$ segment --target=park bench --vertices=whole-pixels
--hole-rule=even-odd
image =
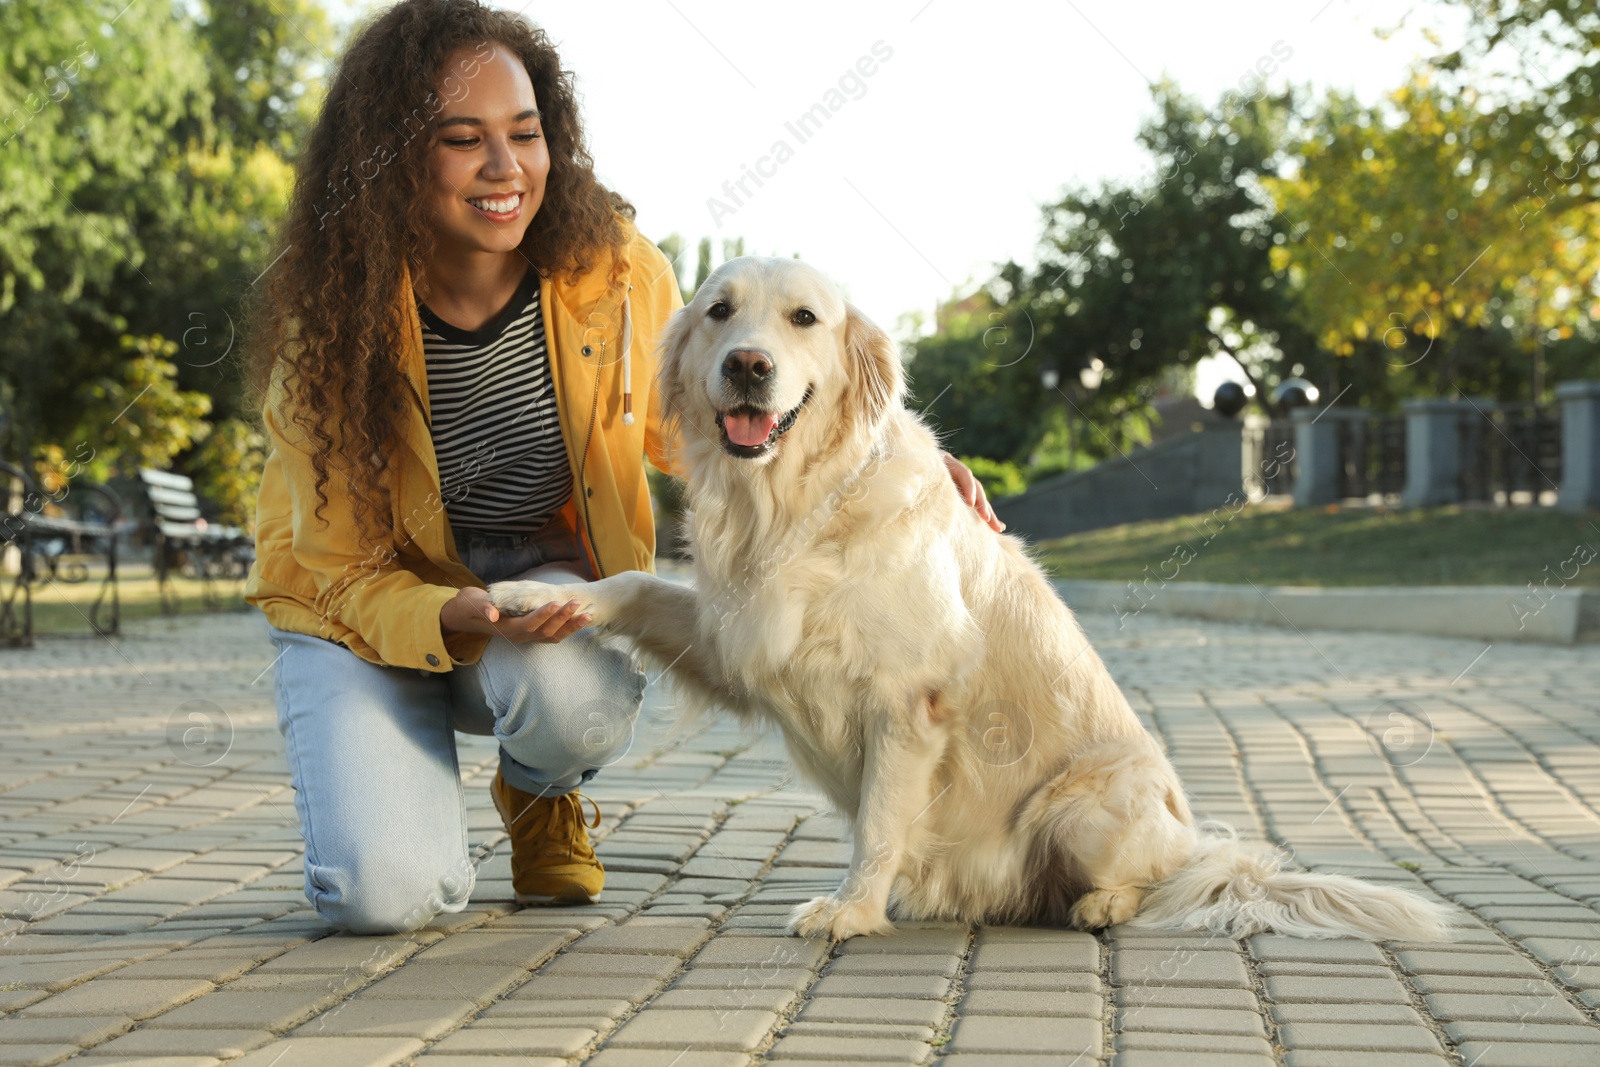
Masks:
[[[0,559],[16,568],[10,579],[0,578],[0,645],[29,648],[33,642],[33,587],[53,583],[77,584],[89,581],[93,574],[85,558],[102,557],[105,565],[98,594],[86,614],[75,608],[99,635],[113,635],[120,631],[120,601],[117,588],[118,538],[133,528],[124,518],[123,502],[111,488],[77,480],[58,496],[44,495],[26,469],[0,460],[0,504],[4,504],[0,527]]]
[[[214,584],[220,579],[243,579],[254,560],[253,538],[240,528],[213,523],[204,518],[191,478],[168,471],[140,468],[139,481],[148,510],[148,519],[144,527],[154,547],[153,562],[163,614],[177,614],[179,604],[169,582],[174,574],[186,572],[201,581],[203,598],[208,607],[219,606]]]

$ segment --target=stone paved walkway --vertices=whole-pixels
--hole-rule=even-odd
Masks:
[[[1310,866],[1416,885],[1453,900],[1468,928],[1449,946],[1194,937],[906,924],[896,936],[829,945],[780,936],[789,906],[835,886],[846,855],[838,821],[788,775],[780,750],[722,723],[674,737],[663,687],[655,684],[631,754],[591,784],[605,815],[601,854],[612,874],[599,907],[516,910],[498,821],[487,796],[494,751],[479,738],[460,739],[472,834],[486,855],[471,906],[407,938],[335,937],[304,904],[297,828],[272,710],[269,647],[253,614],[139,624],[121,640],[51,638],[32,651],[0,651],[0,1064],[250,1065],[508,1064],[683,1067],[778,1063],[1069,1065],[1073,1064],[1514,1065],[1600,1064],[1600,652],[1473,642],[1273,630],[1138,617],[1122,632],[1109,617],[1084,621],[1135,705],[1167,742],[1201,812],[1287,844]]]

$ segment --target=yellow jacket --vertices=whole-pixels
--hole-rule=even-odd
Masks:
[[[441,634],[439,611],[460,587],[483,585],[460,560],[445,510],[429,421],[426,363],[410,277],[405,277],[396,297],[404,341],[399,364],[415,396],[398,434],[398,454],[391,458],[392,537],[374,551],[361,548],[339,470],[330,463],[324,524],[312,514],[317,504],[310,454],[299,430],[286,418],[283,382],[276,378],[263,410],[272,449],[260,485],[254,563],[244,593],[278,629],[332,638],[372,663],[443,672],[478,660],[489,639],[485,634]],[[655,531],[643,457],[661,470],[676,474],[663,433],[655,381],[655,345],[660,330],[682,301],[675,272],[663,253],[627,223],[628,238],[617,283],[608,284],[613,258],[605,252],[575,286],[561,277],[543,277],[539,288],[560,424],[573,476],[574,494],[563,511],[599,576],[630,570],[654,571]],[[632,401],[633,419],[624,418],[624,400]],[[642,401],[631,396],[636,382]]]

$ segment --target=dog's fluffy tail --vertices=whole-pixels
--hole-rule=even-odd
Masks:
[[[1230,828],[1218,827],[1216,831],[1198,833],[1195,850],[1186,866],[1151,888],[1131,925],[1176,930],[1205,930],[1235,939],[1269,931],[1304,938],[1358,937],[1373,940],[1450,940],[1449,908],[1401,888],[1377,885],[1341,875],[1311,872],[1295,867],[1269,845],[1241,842]]]

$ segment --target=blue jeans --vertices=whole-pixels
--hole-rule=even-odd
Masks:
[[[384,934],[421,927],[437,913],[461,911],[475,884],[476,864],[469,854],[464,797],[456,755],[454,731],[495,736],[500,743],[501,773],[514,788],[551,797],[567,793],[628,751],[647,679],[628,653],[584,630],[556,644],[517,645],[494,638],[478,663],[441,674],[370,664],[334,641],[268,627],[279,656],[275,668],[277,708],[305,844],[306,897],[320,915],[351,933]],[[486,583],[521,576],[566,582],[593,578],[568,541],[533,538],[513,543],[456,532],[464,564]]]

